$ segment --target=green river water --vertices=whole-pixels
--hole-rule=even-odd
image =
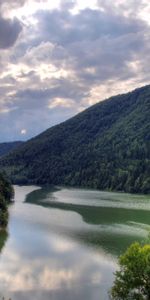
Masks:
[[[133,195],[121,193],[115,193],[95,191],[82,189],[64,188],[41,188],[33,186],[15,186],[15,203],[9,207],[10,214],[8,230],[8,234],[4,232],[0,234],[0,245],[1,249],[0,260],[0,295],[16,300],[108,300],[109,296],[108,292],[112,284],[114,277],[113,273],[117,268],[117,257],[134,241],[141,241],[146,238],[150,229],[150,196]]]

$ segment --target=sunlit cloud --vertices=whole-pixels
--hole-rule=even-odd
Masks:
[[[5,108],[0,108],[0,113],[4,114],[8,113],[13,109]]]
[[[68,108],[72,107],[75,103],[74,102],[72,99],[56,98],[54,100],[49,103],[48,108],[51,109],[56,108],[54,107],[60,106]]]
[[[50,1],[46,0],[14,0],[10,1],[6,0],[0,2],[1,13],[0,18],[0,45],[2,54],[0,60],[1,73],[0,78],[0,112],[4,117],[0,121],[0,140],[9,140],[12,136],[18,139],[20,130],[27,124],[27,130],[26,137],[29,138],[49,127],[63,121],[93,104],[110,96],[125,92],[149,83],[150,79],[149,65],[150,51],[150,23],[149,19],[150,7],[148,0],[133,0],[129,2],[122,0],[113,1],[109,0],[104,1],[100,0],[95,1],[73,0]]]

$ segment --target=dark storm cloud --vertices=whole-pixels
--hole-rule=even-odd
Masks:
[[[19,21],[16,19],[13,20],[5,19],[1,16],[0,17],[0,48],[5,49],[11,47],[16,41],[22,29],[22,27]]]

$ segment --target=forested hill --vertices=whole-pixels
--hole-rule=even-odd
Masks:
[[[131,192],[146,193],[150,193],[150,85],[126,94],[116,96],[95,105],[84,111],[76,116],[61,124],[53,127],[36,137],[23,144],[9,155],[1,159],[0,166],[1,164],[15,183],[38,183],[42,184],[47,183],[61,185],[78,186],[112,190],[119,190]]]
[[[16,148],[22,144],[24,142],[18,141],[14,142],[10,142],[0,143],[0,156],[2,156],[7,154],[12,150]]]

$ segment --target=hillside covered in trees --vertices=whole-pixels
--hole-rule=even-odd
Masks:
[[[13,196],[13,189],[9,181],[8,181],[4,175],[0,174],[0,228],[6,227],[6,226],[8,222],[8,205],[10,202]]]
[[[10,142],[0,143],[0,156],[6,155],[7,154],[12,150],[16,148],[22,144],[24,142],[20,141],[15,141],[17,142]]]
[[[7,172],[10,178],[16,183],[30,183],[43,184],[47,183],[57,185],[77,186],[95,188],[105,190],[114,190],[139,193],[150,193],[150,86],[146,86],[129,93],[112,97],[91,107],[74,117],[59,125],[53,127],[25,143],[0,160],[0,164]]]

